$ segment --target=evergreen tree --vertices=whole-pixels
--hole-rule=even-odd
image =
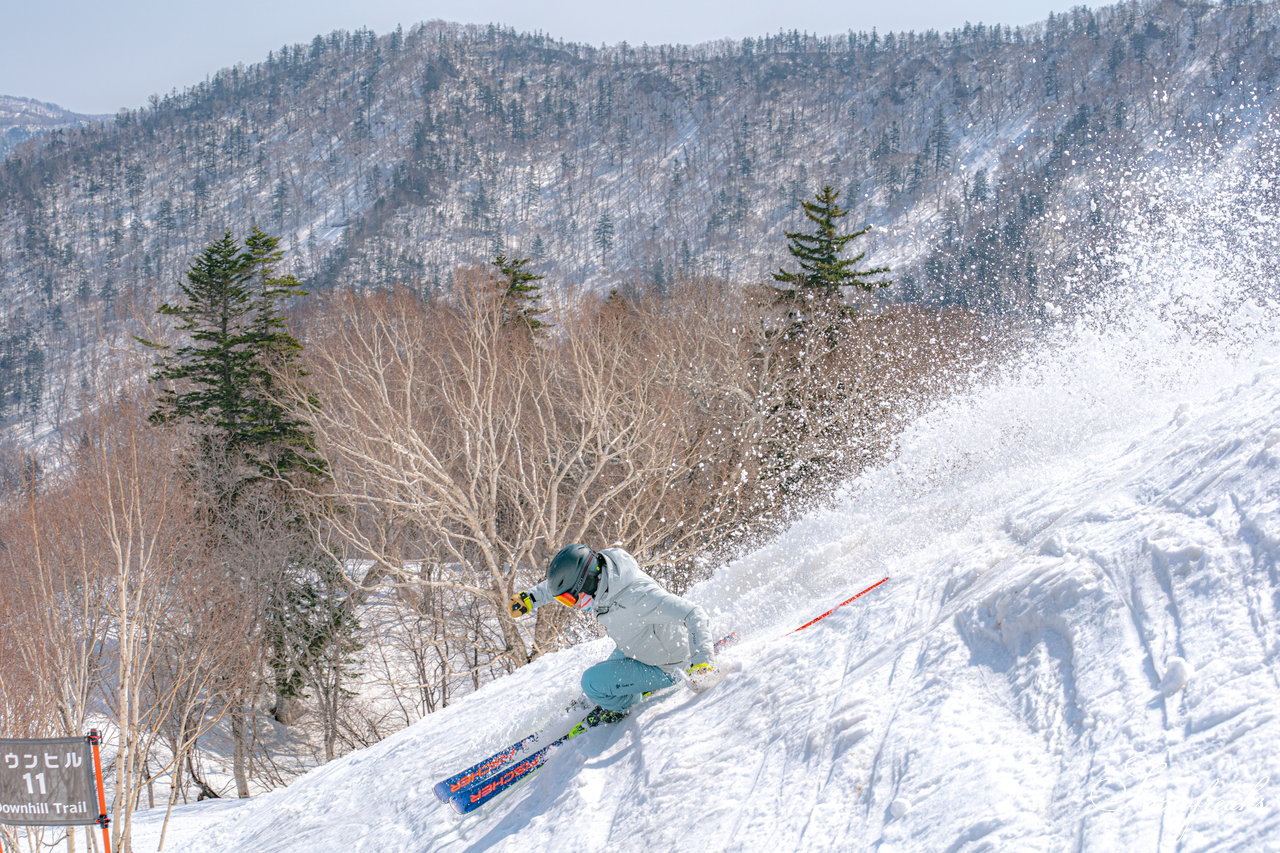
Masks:
[[[978,203],[986,202],[988,195],[988,188],[987,173],[985,169],[978,169],[974,175],[972,186],[969,197],[970,201]]]
[[[277,372],[297,362],[302,346],[285,328],[279,305],[283,299],[305,294],[295,277],[275,273],[282,254],[277,248],[279,240],[255,228],[241,245],[229,232],[206,248],[196,259],[180,287],[184,302],[161,305],[157,312],[177,318],[177,330],[187,336],[187,342],[175,348],[141,341],[161,353],[152,380],[165,384],[151,419],[157,423],[184,421],[204,427],[203,440],[215,444],[217,453],[247,460],[260,475],[301,470],[320,471],[320,463],[312,451],[313,439],[300,420],[278,399]]]
[[[865,257],[865,251],[850,258],[840,257],[848,243],[870,231],[870,225],[854,232],[841,234],[839,221],[849,213],[837,204],[839,193],[827,184],[815,196],[815,200],[802,202],[805,217],[813,224],[812,232],[787,232],[788,250],[799,266],[799,271],[778,270],[772,279],[790,287],[779,287],[780,298],[785,301],[811,300],[817,297],[829,302],[839,300],[843,287],[858,286],[869,292],[890,285],[890,280],[872,280],[876,276],[889,272],[889,267],[857,268]]]
[[[871,292],[891,283],[873,278],[888,271],[887,267],[859,269],[866,252],[844,259],[845,246],[870,229],[841,234],[840,221],[848,213],[837,204],[839,193],[827,184],[809,201],[801,202],[812,231],[787,233],[789,251],[800,270],[774,272],[776,304],[787,313],[787,322],[771,330],[767,338],[768,358],[761,358],[760,365],[775,365],[775,401],[766,413],[768,438],[761,462],[788,495],[801,496],[828,471],[836,469],[851,434],[866,428],[855,418],[859,399],[857,358],[863,357],[855,343],[852,309],[845,304],[842,288],[857,286]]]
[[[592,232],[593,241],[596,247],[600,252],[602,265],[606,262],[608,254],[612,250],[615,227],[609,214],[606,212],[601,215]]]
[[[526,270],[525,266],[532,261],[528,258],[508,258],[505,253],[499,252],[491,263],[500,272],[499,287],[501,291],[503,325],[521,324],[536,334],[550,326],[538,317],[548,310],[540,307],[541,287],[535,283],[546,278]]]
[[[158,313],[174,318],[183,343],[170,347],[138,339],[160,353],[151,380],[164,384],[150,420],[158,424],[188,423],[196,428],[196,450],[189,463],[193,484],[206,502],[209,545],[225,564],[226,582],[252,591],[258,597],[244,605],[258,608],[260,642],[273,675],[268,685],[275,695],[275,715],[282,722],[293,722],[292,701],[302,697],[314,669],[354,648],[353,634],[357,626],[348,601],[342,567],[324,552],[309,531],[313,508],[277,478],[280,474],[313,487],[326,474],[308,427],[283,399],[278,377],[297,363],[303,347],[286,329],[280,306],[284,299],[305,294],[294,276],[278,274],[279,240],[255,228],[241,243],[229,232],[203,250],[189,267],[178,304],[161,304]],[[245,716],[254,706],[251,695],[245,695],[230,709],[234,731],[243,732]],[[236,787],[247,794],[238,770]],[[305,405],[318,405],[310,396]]]
[[[934,176],[945,170],[951,164],[951,137],[941,105],[936,108],[932,127],[928,136],[926,148],[931,151],[931,156]]]

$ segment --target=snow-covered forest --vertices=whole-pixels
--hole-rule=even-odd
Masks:
[[[256,65],[221,70],[204,82],[85,129],[53,132],[12,152],[0,169],[0,365],[4,413],[31,434],[73,417],[85,381],[102,363],[100,340],[168,295],[196,251],[228,229],[243,233],[251,222],[284,237],[292,270],[309,286],[442,288],[458,265],[488,259],[500,248],[537,261],[539,271],[561,286],[650,290],[699,274],[755,283],[783,260],[781,231],[794,225],[798,203],[827,182],[842,191],[856,218],[872,225],[871,248],[899,276],[891,297],[1037,315],[1088,286],[1070,273],[1106,242],[1127,199],[1107,195],[1108,180],[1177,143],[1190,148],[1249,135],[1271,108],[1276,70],[1277,5],[1131,2],[1091,11],[1083,7],[1027,28],[976,25],[945,33],[860,33],[820,38],[796,32],[697,46],[587,47],[505,30],[432,23],[388,34],[338,32],[277,50]]]
[[[578,849],[1268,849],[1280,831],[1280,770],[1271,747],[1280,688],[1280,477],[1279,130],[1273,89],[1280,5],[1137,2],[1058,15],[1035,27],[814,37],[795,32],[707,45],[592,48],[505,30],[430,23],[380,36],[367,31],[320,36],[101,124],[41,133],[0,162],[0,417],[0,736],[49,736],[103,729],[114,850],[562,850],[570,826]],[[717,660],[728,680],[702,695],[680,688],[567,744],[530,780],[466,818],[435,801],[433,783],[552,721],[578,693],[581,671],[611,650],[595,622],[556,605],[515,621],[507,597],[544,577],[549,556],[570,541],[625,545],[662,584],[698,603],[743,641]],[[786,295],[769,274],[792,265],[802,206],[824,185],[838,190],[866,267],[888,266],[889,287]],[[217,329],[199,295],[222,259],[249,287],[228,339],[263,366],[244,375],[245,414],[230,418],[193,375],[192,328]],[[0,828],[3,851],[93,847],[90,834]],[[884,576],[888,582],[800,635],[793,629]],[[533,294],[514,288],[522,269],[539,275]]]

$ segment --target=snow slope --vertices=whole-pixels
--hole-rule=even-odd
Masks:
[[[546,657],[390,738],[314,771],[290,787],[253,800],[180,809],[167,850],[216,851],[743,850],[1280,850],[1280,478],[1280,333],[1270,270],[1253,248],[1270,244],[1277,219],[1271,186],[1227,165],[1217,179],[1151,178],[1162,202],[1131,224],[1131,241],[1105,299],[999,377],[929,413],[908,430],[893,461],[849,484],[833,507],[806,518],[772,544],[727,568],[691,593],[746,640],[724,656],[740,666],[722,686],[699,697],[682,691],[615,726],[596,729],[560,750],[540,774],[493,806],[461,819],[433,799],[431,784],[538,726],[575,695],[578,673],[610,649],[601,641]],[[802,633],[788,631],[886,574],[891,582]],[[141,820],[138,850],[155,843],[158,816]]]

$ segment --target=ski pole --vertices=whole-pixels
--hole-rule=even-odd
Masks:
[[[890,578],[886,577],[876,583],[859,592],[858,593],[796,629],[792,632],[797,632],[806,628],[812,625],[828,616],[836,610],[844,606],[886,582]]]

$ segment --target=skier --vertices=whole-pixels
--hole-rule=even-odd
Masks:
[[[579,543],[562,548],[549,563],[546,579],[530,589],[515,593],[509,601],[515,619],[553,600],[572,608],[593,613],[617,646],[609,658],[586,669],[580,681],[585,695],[598,705],[574,734],[596,724],[618,722],[643,695],[675,684],[682,669],[694,691],[708,689],[722,678],[712,664],[713,646],[705,610],[668,591],[642,570],[633,556],[621,548],[610,548],[597,552]]]

